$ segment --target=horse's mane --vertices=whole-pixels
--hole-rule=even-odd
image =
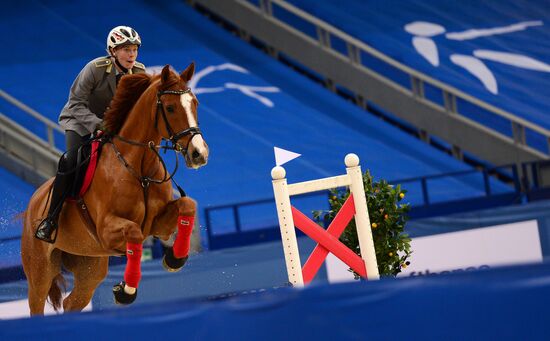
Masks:
[[[155,81],[160,78],[160,75],[151,76],[145,73],[128,75],[123,76],[119,82],[115,95],[111,102],[110,107],[105,114],[103,123],[106,131],[112,134],[118,133],[122,127],[129,113],[140,97],[149,86]],[[183,83],[176,73],[170,72],[168,79],[160,83],[159,90],[165,90],[179,83]]]
[[[119,82],[115,95],[111,102],[110,107],[105,113],[104,118],[104,128],[110,133],[115,134],[119,132],[125,120],[132,108],[139,98],[151,83],[152,77],[145,73],[139,73],[137,74],[127,75],[122,77]]]

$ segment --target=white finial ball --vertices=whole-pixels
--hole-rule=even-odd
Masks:
[[[284,168],[280,166],[273,167],[271,173],[272,179],[277,180],[285,178],[286,174],[286,172]]]
[[[347,154],[345,158],[345,165],[348,167],[354,167],[359,165],[359,158],[356,154],[352,153],[348,154]]]

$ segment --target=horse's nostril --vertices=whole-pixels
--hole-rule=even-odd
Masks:
[[[196,159],[200,157],[200,153],[196,150],[194,152],[193,150],[192,157],[194,159]]]

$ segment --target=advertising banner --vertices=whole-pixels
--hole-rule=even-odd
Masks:
[[[410,265],[401,272],[398,277],[419,276],[431,276],[439,274],[486,269],[497,266],[541,262],[543,258],[538,229],[538,225],[536,219],[520,222],[429,236],[414,238],[411,243],[412,254],[410,258]],[[352,280],[354,275],[347,271],[348,267],[333,255],[329,255],[326,262],[328,279],[331,283]]]

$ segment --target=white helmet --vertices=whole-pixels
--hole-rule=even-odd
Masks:
[[[110,31],[107,38],[107,51],[110,55],[110,48],[115,48],[119,46],[130,45],[136,45],[139,47],[141,44],[141,40],[139,34],[132,28],[128,26],[117,26]]]

